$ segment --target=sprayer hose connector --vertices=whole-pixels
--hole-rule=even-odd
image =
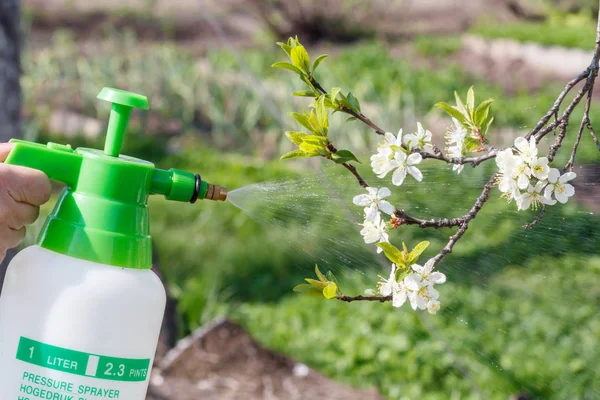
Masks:
[[[191,198],[189,202],[193,205],[197,200],[199,196],[199,191],[200,193],[202,179],[200,174],[196,174],[195,177],[195,186],[194,191]]]

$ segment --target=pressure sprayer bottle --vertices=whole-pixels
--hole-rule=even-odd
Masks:
[[[83,400],[115,399],[143,400],[146,394],[165,306],[165,292],[160,280],[151,270],[152,252],[147,203],[148,194],[162,194],[169,200],[194,203],[198,199],[225,200],[227,194],[224,188],[208,184],[197,175],[175,169],[157,170],[152,163],[119,154],[132,108],[148,109],[147,97],[105,87],[97,98],[113,102],[104,151],[51,143],[44,145],[17,140],[5,163],[42,170],[51,179],[65,183],[66,187],[39,235],[37,244],[20,252],[9,265],[0,299],[0,400],[34,399]]]

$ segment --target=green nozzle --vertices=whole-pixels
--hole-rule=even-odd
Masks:
[[[114,157],[118,157],[120,152],[132,108],[149,109],[147,97],[135,93],[127,92],[122,90],[104,87],[98,95],[97,98],[113,103],[108,126],[104,150],[104,154]]]
[[[146,96],[105,87],[98,95],[100,99],[113,102],[104,150],[81,148],[74,150],[69,146],[52,143],[46,145],[13,139],[14,146],[5,163],[42,170],[49,178],[65,183],[67,186],[45,224],[38,238],[38,244],[46,249],[77,258],[114,266],[145,269],[151,267],[151,242],[147,201],[149,194],[163,194],[167,200],[193,203],[198,199],[225,200],[226,190],[215,185],[208,184],[197,175],[175,169],[167,170],[157,169],[152,163],[120,154],[121,148],[132,108],[149,109]]]

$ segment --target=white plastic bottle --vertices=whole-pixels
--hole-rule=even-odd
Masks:
[[[165,306],[166,298],[162,283],[152,271],[152,248],[149,226],[147,199],[150,194],[162,194],[168,200],[194,203],[198,199],[225,200],[226,190],[206,183],[197,175],[175,169],[157,170],[152,163],[119,154],[125,131],[132,107],[148,109],[147,99],[143,96],[105,87],[97,97],[113,103],[104,151],[80,148],[75,151],[68,146],[51,143],[44,145],[16,140],[6,163],[38,169],[67,186],[45,224],[35,245],[20,252],[9,266],[0,297],[0,400],[99,400],[108,399],[145,400]]]
[[[151,270],[118,268],[67,256],[36,246],[31,246],[18,254],[8,268],[0,307],[0,400],[31,399],[88,400],[105,399],[141,400],[145,397],[165,305],[165,293],[161,282]]]

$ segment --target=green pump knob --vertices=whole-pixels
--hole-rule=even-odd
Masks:
[[[131,113],[133,107],[146,110],[150,109],[147,97],[142,95],[113,88],[104,87],[98,95],[97,98],[107,101],[112,102],[112,109],[110,115],[104,150],[104,154],[114,157],[118,157],[120,153],[124,137]]]

